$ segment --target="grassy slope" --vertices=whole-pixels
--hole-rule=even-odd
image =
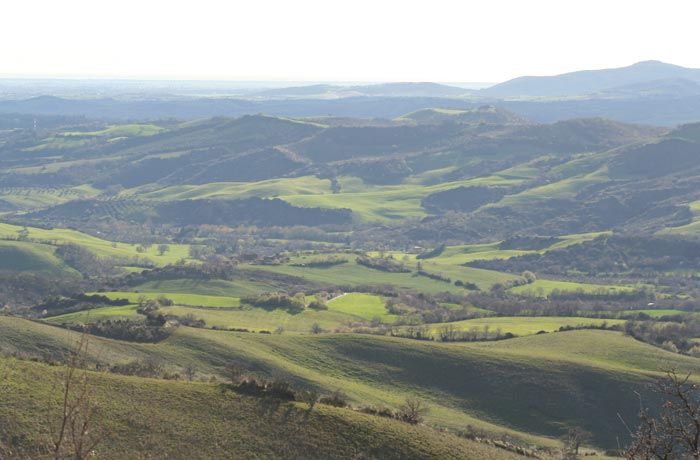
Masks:
[[[138,302],[139,298],[143,297],[147,299],[155,299],[162,295],[173,301],[173,302],[178,305],[212,307],[236,307],[240,306],[240,298],[236,297],[216,296],[164,292],[162,293],[145,293],[120,291],[118,292],[110,292],[92,293],[94,294],[103,295],[112,299],[127,299],[133,303]]]
[[[384,458],[494,460],[516,457],[507,452],[465,440],[421,426],[414,426],[352,411],[318,405],[309,413],[306,405],[240,396],[211,384],[159,381],[102,374],[90,374],[89,379],[93,402],[99,409],[96,426],[111,433],[98,449],[98,458],[109,459],[139,458],[160,459],[257,459],[264,458],[313,459]],[[14,432],[24,434],[30,443],[39,441],[50,431],[48,418],[58,413],[58,406],[61,369],[38,364],[0,358],[0,420],[11,420]]]
[[[700,201],[694,201],[687,204],[693,216],[693,221],[688,224],[676,227],[669,228],[659,231],[658,234],[665,235],[669,235],[673,234],[680,235],[697,235],[700,231]]]
[[[281,310],[268,310],[250,307],[232,308],[232,303],[236,301],[235,307],[240,307],[240,300],[236,298],[165,293],[166,297],[174,300],[177,305],[162,308],[164,313],[180,316],[191,314],[206,321],[206,327],[247,329],[253,331],[274,331],[281,328],[288,332],[308,333],[315,322],[325,330],[342,328],[352,323],[369,320],[378,317],[385,322],[393,322],[397,317],[388,313],[384,304],[384,300],[377,296],[359,293],[347,294],[328,303],[329,309],[319,311],[308,309],[300,313]],[[52,317],[46,320],[55,324],[82,323],[101,320],[128,318],[142,320],[143,316],[137,314],[135,305],[107,307]],[[102,293],[111,298],[127,298],[134,302],[142,295],[148,298],[156,298],[158,294],[144,294],[124,292]],[[208,308],[192,307],[187,305],[202,306],[206,303]]]
[[[170,249],[162,256],[158,256],[157,245],[152,245],[144,254],[136,251],[136,245],[121,243],[114,243],[73,230],[57,228],[49,230],[28,227],[28,239],[33,242],[45,242],[51,244],[64,244],[68,243],[79,245],[102,257],[115,257],[130,258],[137,257],[149,259],[158,266],[173,264],[183,258],[187,259],[189,255],[189,245],[179,245],[175,244],[169,245]],[[8,224],[0,223],[0,238],[16,238],[23,227]]]
[[[514,293],[538,297],[545,297],[555,290],[564,291],[582,291],[588,293],[604,292],[609,293],[631,291],[635,287],[625,286],[615,286],[592,284],[551,280],[538,279],[532,283],[515,287],[509,290]]]
[[[26,209],[39,208],[61,204],[71,200],[91,197],[97,195],[99,191],[89,186],[80,186],[71,188],[61,189],[26,187],[20,187],[0,188],[0,202],[5,202],[17,208]]]
[[[645,386],[665,368],[674,367],[680,371],[700,371],[700,360],[670,353],[635,341],[619,333],[600,331],[577,331],[533,336],[499,342],[446,344],[378,337],[330,334],[314,336],[285,335],[275,336],[180,328],[171,338],[159,344],[126,344],[103,339],[93,339],[92,349],[96,356],[126,361],[145,356],[157,356],[174,366],[194,365],[202,375],[220,372],[228,361],[235,358],[255,372],[287,375],[295,381],[329,390],[342,389],[356,402],[398,406],[407,395],[426,400],[431,407],[430,422],[459,429],[470,423],[495,431],[510,430],[511,434],[519,433],[534,442],[547,443],[545,436],[559,437],[568,425],[579,425],[592,432],[596,444],[611,447],[615,446],[615,437],[624,435],[617,412],[632,420],[639,404],[632,390],[645,391]],[[64,348],[69,334],[65,331],[17,319],[0,318],[0,349],[21,348],[37,354]]]
[[[336,194],[290,195],[280,197],[296,206],[309,207],[340,208],[350,208],[361,222],[386,222],[406,218],[425,217],[427,214],[421,204],[421,200],[430,194],[462,186],[488,185],[493,186],[517,185],[523,182],[522,178],[518,179],[496,175],[492,176],[426,186],[421,185],[373,186],[354,187],[342,188],[343,180],[341,184],[341,192]]]
[[[437,281],[410,273],[390,273],[358,265],[351,255],[349,263],[323,268],[301,267],[295,267],[287,265],[273,266],[254,266],[257,268],[278,273],[303,277],[309,280],[334,285],[342,284],[348,286],[389,284],[401,289],[417,290],[428,293],[434,293],[447,291],[458,293],[465,292],[463,288],[458,287],[451,283]],[[433,272],[442,272],[456,280],[470,281],[476,284],[482,289],[488,289],[492,284],[514,278],[515,276],[499,272],[444,264],[437,264],[431,260],[422,262],[424,269]],[[408,259],[407,268],[416,269],[415,257]]]
[[[536,334],[541,331],[550,332],[556,331],[561,327],[569,326],[573,327],[594,325],[592,326],[598,326],[604,323],[609,325],[622,324],[624,320],[609,320],[593,318],[577,317],[491,317],[460,321],[449,323],[438,323],[429,325],[431,331],[434,335],[442,328],[446,326],[450,326],[460,331],[467,331],[476,326],[481,332],[485,326],[488,326],[492,334],[498,329],[504,334],[509,332],[518,336],[523,336]]]
[[[388,313],[385,304],[385,300],[378,296],[374,295],[359,293],[349,293],[336,298],[328,302],[328,310],[340,312],[370,320],[374,318],[379,318],[385,322],[392,322],[396,320],[397,316]]]
[[[15,241],[0,241],[0,271],[14,271],[25,272],[29,271],[43,275],[53,277],[80,277],[79,273],[65,264],[60,258],[55,255],[56,248],[51,246],[46,245]]]
[[[320,179],[314,176],[306,176],[297,178],[272,179],[258,182],[230,182],[210,183],[202,185],[184,185],[168,187],[152,192],[143,192],[138,189],[124,191],[121,195],[128,196],[138,194],[138,198],[143,199],[163,200],[204,199],[216,198],[239,199],[254,197],[268,198],[283,195],[305,195],[331,193],[330,183],[329,179]]]

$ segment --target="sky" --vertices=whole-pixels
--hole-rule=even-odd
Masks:
[[[0,6],[0,76],[11,76],[234,80],[499,82],[522,75],[550,75],[584,69],[619,67],[645,60],[657,60],[700,69],[700,53],[696,52],[700,34],[696,26],[700,5],[699,0],[557,0],[464,0],[460,1],[326,0],[195,0],[6,0]]]

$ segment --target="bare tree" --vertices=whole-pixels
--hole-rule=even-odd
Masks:
[[[564,437],[564,459],[574,459],[578,457],[581,445],[591,437],[592,434],[579,427],[570,427]]]
[[[196,376],[196,368],[192,365],[187,365],[184,369],[184,373],[186,378],[191,382],[193,381],[195,376]]]
[[[666,378],[657,384],[656,391],[666,399],[656,416],[642,404],[639,415],[640,422],[635,431],[630,430],[632,439],[631,444],[623,451],[624,457],[630,460],[684,460],[689,459],[700,460],[700,390],[697,384],[690,381],[690,374],[680,376],[672,370],[667,372]]]
[[[402,420],[411,424],[417,424],[422,422],[424,415],[428,412],[428,408],[419,400],[411,398],[407,398],[404,405],[399,408],[399,418]]]
[[[50,441],[49,451],[53,460],[61,460],[70,458],[76,460],[86,460],[95,457],[95,448],[106,438],[106,431],[96,428],[95,417],[97,409],[92,399],[92,389],[89,382],[89,374],[86,368],[86,360],[88,348],[88,340],[87,335],[83,334],[69,357],[61,382],[61,398],[58,409],[58,417],[53,419],[53,412],[49,411]]]

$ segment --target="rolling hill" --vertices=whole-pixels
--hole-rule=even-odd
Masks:
[[[659,363],[684,371],[698,371],[697,359],[676,355],[636,341],[617,332],[579,331],[539,335],[499,342],[468,344],[443,344],[385,337],[324,334],[313,336],[271,336],[181,328],[173,336],[158,344],[133,344],[98,338],[91,339],[92,358],[124,363],[149,357],[160,359],[172,372],[192,364],[201,376],[221,375],[228,361],[237,360],[252,372],[262,375],[283,375],[300,385],[315,387],[328,392],[342,388],[356,405],[385,405],[396,407],[408,396],[420,398],[430,406],[429,423],[460,430],[468,424],[493,433],[506,431],[517,438],[545,445],[553,445],[548,439],[559,437],[568,426],[580,426],[594,434],[593,445],[613,448],[625,429],[616,414],[632,420],[639,406],[634,390],[646,392],[647,385],[662,373]],[[0,318],[0,347],[7,351],[20,351],[30,356],[57,357],[66,351],[70,341],[65,330],[17,319]]]
[[[268,398],[242,396],[211,383],[190,383],[116,376],[102,373],[89,373],[90,403],[99,410],[90,428],[105,439],[96,447],[101,459],[141,458],[145,451],[152,459],[256,459],[260,458],[317,459],[339,458],[424,459],[440,458],[466,460],[520,458],[517,454],[481,443],[466,440],[422,426],[413,426],[400,422],[318,404],[310,411],[307,405]],[[41,448],[52,433],[52,424],[60,417],[57,388],[63,376],[61,368],[0,357],[0,387],[8,404],[0,405],[0,418],[3,436],[13,436],[20,449],[37,459],[44,458]],[[36,381],[55,381],[56,386],[37,387]],[[31,395],[25,390],[29,387],[35,388]]]

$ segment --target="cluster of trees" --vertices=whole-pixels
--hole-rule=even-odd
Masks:
[[[121,306],[128,305],[129,301],[126,299],[111,299],[105,296],[97,294],[93,295],[80,294],[74,294],[66,297],[62,296],[47,296],[44,301],[32,307],[31,310],[42,316],[54,316],[81,311],[107,306]]]
[[[290,401],[299,401],[309,404],[309,410],[313,410],[316,403],[342,408],[349,406],[349,399],[342,391],[336,391],[326,394],[322,394],[315,389],[301,388],[286,379],[279,377],[271,379],[259,376],[248,375],[241,363],[230,363],[227,367],[227,373],[230,381],[224,387],[242,394],[260,397],[268,397]],[[391,418],[411,424],[422,423],[424,415],[428,413],[428,407],[420,400],[413,398],[407,398],[404,403],[396,410],[385,408],[379,408],[372,406],[362,407],[357,410],[361,412],[373,415]]]
[[[0,272],[0,291],[2,295],[0,299],[0,308],[19,313],[27,313],[27,307],[44,302],[46,298],[58,296],[70,296],[77,292],[92,290],[96,287],[94,280],[64,279],[58,279],[29,272]]]
[[[117,274],[119,270],[116,266],[115,262],[111,259],[99,257],[92,252],[78,245],[72,244],[64,244],[59,246],[55,254],[65,261],[66,264],[74,268],[86,277],[103,277]]]
[[[561,276],[569,274],[585,273],[589,277],[609,274],[640,278],[653,278],[660,272],[685,268],[700,268],[700,240],[694,237],[662,236],[647,236],[639,235],[629,236],[616,235],[599,237],[583,243],[549,251],[542,254],[536,253],[524,255],[508,259],[485,260],[469,262],[468,266],[517,273],[536,267],[538,272]]]
[[[470,293],[466,298],[469,303],[476,307],[489,310],[500,316],[585,316],[605,318],[617,318],[625,311],[647,307],[648,303],[654,303],[653,308],[662,309],[672,308],[692,310],[698,307],[694,301],[660,297],[659,298],[649,297],[650,293],[646,291],[640,291],[638,295],[629,293],[599,297],[581,292],[570,292],[564,293],[560,296],[550,295],[545,299],[528,296],[520,296],[514,295],[500,296],[493,293],[475,292]]]
[[[452,282],[451,278],[448,277],[440,273],[431,273],[426,271],[422,269],[421,269],[416,272],[417,275],[426,277],[434,280],[443,282],[450,283]]]
[[[472,282],[459,280],[456,280],[454,283],[455,286],[462,287],[466,289],[471,291],[475,291],[479,290],[479,289],[478,285]]]
[[[442,244],[429,251],[420,254],[416,256],[416,259],[420,260],[433,258],[436,257],[440,256],[444,251],[446,247],[445,244]]]
[[[406,268],[404,263],[397,260],[391,255],[382,257],[372,257],[365,255],[356,257],[356,262],[361,265],[374,269],[392,273],[407,273],[411,271],[410,269]]]
[[[677,322],[667,321],[627,321],[624,327],[625,333],[637,339],[663,348],[669,351],[688,354],[696,357],[700,357],[700,346],[693,339],[697,338],[700,334],[700,319],[693,317],[689,317]]]
[[[488,324],[481,327],[473,326],[467,330],[463,330],[451,324],[447,324],[437,329],[433,329],[428,325],[424,325],[400,327],[393,327],[389,329],[389,334],[394,337],[399,337],[420,340],[448,342],[463,342],[486,341],[502,340],[517,337],[511,333],[503,333],[500,328],[492,329]]]
[[[419,293],[400,292],[402,293],[394,293],[393,296],[388,298],[385,304],[390,313],[401,316],[395,324],[415,324],[448,322],[474,318],[480,315],[466,308],[464,297],[455,296],[446,293],[435,296]],[[450,303],[453,307],[449,308],[443,304]],[[455,305],[460,305],[464,308],[454,308]]]
[[[282,309],[294,312],[300,312],[306,308],[306,296],[302,291],[292,295],[282,292],[265,294],[254,297],[247,297],[240,299],[243,303],[251,305],[255,307],[267,309]]]
[[[294,264],[292,266],[302,267],[319,268],[325,268],[333,266],[347,263],[348,259],[344,257],[335,255],[329,255],[331,256],[319,257],[315,257],[305,262]]]
[[[106,320],[92,323],[80,324],[65,324],[63,326],[76,331],[109,338],[126,341],[146,343],[154,343],[159,342],[169,337],[175,329],[171,327],[165,327],[165,319],[163,318],[163,324],[150,324],[139,320],[123,319]]]

